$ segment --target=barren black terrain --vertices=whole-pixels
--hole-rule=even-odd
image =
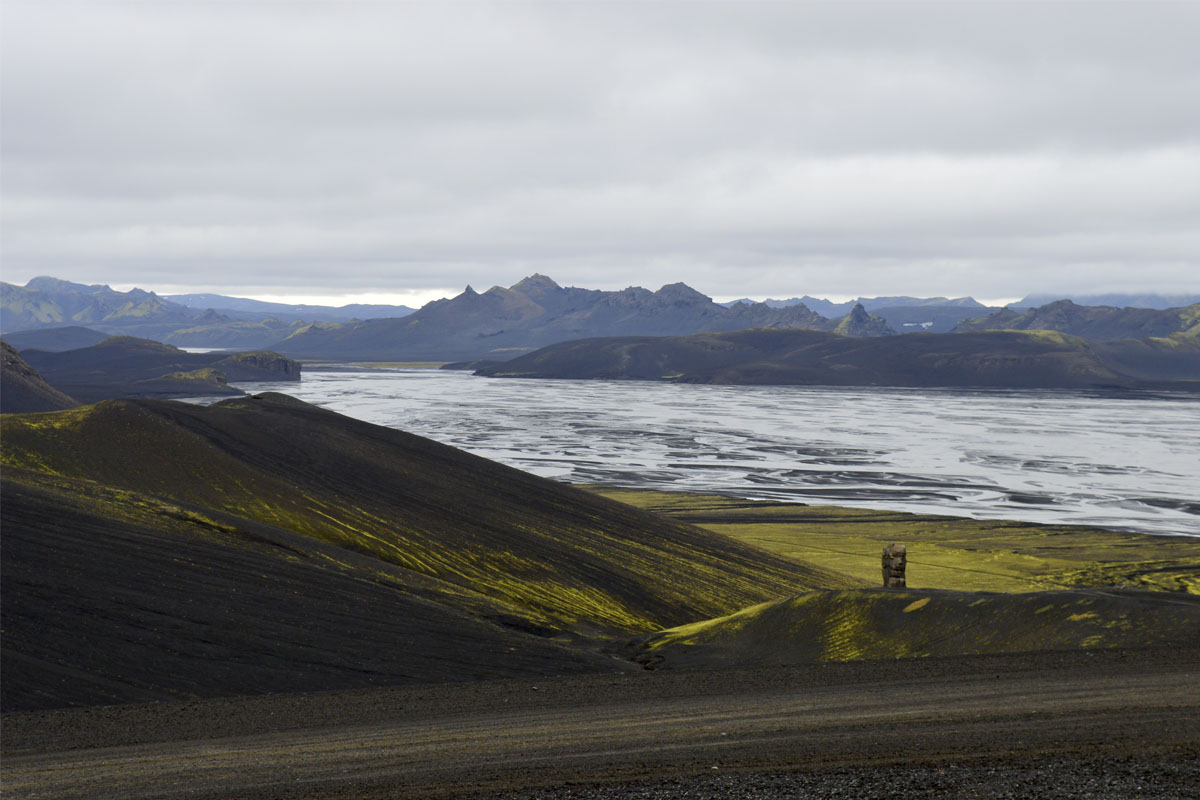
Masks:
[[[1199,700],[1194,690],[1200,649],[1161,649],[856,662],[789,668],[631,674],[175,703],[16,714],[5,717],[4,794],[21,798],[279,798],[564,797],[921,798],[1192,797],[1200,772]]]

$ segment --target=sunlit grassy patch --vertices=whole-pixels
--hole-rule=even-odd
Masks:
[[[853,576],[867,586],[881,585],[881,549],[892,541],[907,545],[908,585],[914,588],[946,588],[967,591],[1025,592],[1075,586],[1122,586],[1200,594],[1200,539],[1131,533],[1072,526],[1043,525],[1003,520],[984,520],[827,506],[809,506],[708,495],[594,487],[593,491],[631,505],[669,515],[773,552]]]
[[[724,617],[674,628],[644,637],[633,645],[634,658],[654,667],[683,667],[790,664],[871,659],[969,655],[1063,649],[1192,645],[1200,634],[1200,600],[1172,600],[1163,595],[1121,591],[1069,590],[1028,593],[972,593],[941,590],[869,590],[812,592],[750,608]]]

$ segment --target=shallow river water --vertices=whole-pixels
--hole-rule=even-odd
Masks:
[[[1200,536],[1200,398],[1193,396],[1112,397],[1079,393],[677,385],[642,382],[493,379],[434,369],[334,370],[306,367],[302,383],[246,384],[248,392],[279,391],[366,421],[410,431],[545,476],[565,481],[719,493],[756,498],[1075,524]]]

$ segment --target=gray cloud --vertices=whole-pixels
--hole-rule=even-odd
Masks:
[[[6,281],[46,272],[81,281],[213,288],[276,287],[282,293],[417,289],[511,282],[536,269],[565,282],[604,288],[684,280],[713,295],[922,293],[1014,296],[1035,290],[1200,289],[1200,61],[1193,43],[1200,7],[1188,4],[812,4],[740,3],[584,4],[244,3],[70,4],[8,4],[2,36],[3,258]]]

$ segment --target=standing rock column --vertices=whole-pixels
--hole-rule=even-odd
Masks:
[[[906,588],[906,549],[905,545],[893,543],[883,549],[882,560],[882,571],[883,583],[886,588]]]

